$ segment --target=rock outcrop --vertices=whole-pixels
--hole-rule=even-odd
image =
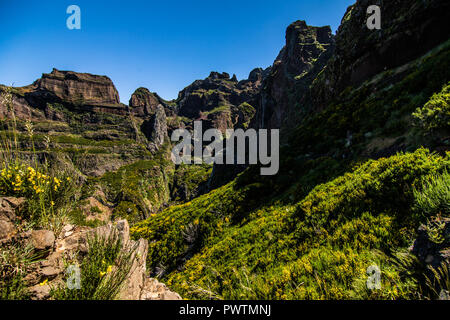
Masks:
[[[143,239],[136,241],[130,239],[128,221],[120,220],[95,229],[65,225],[60,235],[55,239],[53,232],[46,230],[33,231],[18,236],[25,242],[30,241],[35,249],[41,252],[44,258],[39,262],[33,265],[24,279],[28,285],[31,298],[35,300],[46,300],[51,298],[51,289],[63,285],[63,278],[66,267],[66,262],[71,260],[80,253],[87,254],[89,251],[88,238],[95,236],[102,238],[117,236],[121,241],[124,250],[132,250],[130,258],[133,262],[128,275],[120,290],[117,298],[124,300],[180,300],[181,297],[156,280],[147,276],[146,263],[148,248],[148,241]]]
[[[164,143],[168,135],[167,120],[166,116],[165,111],[162,105],[158,105],[155,112],[149,120],[143,122],[141,127],[141,131],[142,131],[149,141],[151,145],[151,150],[158,150]]]
[[[355,4],[349,7],[343,18],[336,36],[336,44],[335,53],[328,63],[324,71],[313,85],[312,90],[316,111],[324,108],[333,96],[339,93],[349,86],[357,86],[366,80],[383,71],[400,66],[422,55],[450,37],[450,30],[447,25],[450,18],[450,2],[443,0],[413,1],[402,0],[398,1],[364,0],[358,0]],[[366,12],[369,5],[379,5],[382,9],[382,21],[381,30],[370,30],[365,26],[368,16]]]
[[[110,78],[104,76],[53,69],[52,73],[44,73],[41,78],[37,80],[32,84],[28,86],[17,88],[12,88],[12,98],[15,115],[20,119],[26,119],[41,120],[46,118],[52,120],[65,121],[64,114],[52,108],[51,104],[62,104],[70,110],[81,112],[87,111],[92,112],[111,113],[119,115],[127,115],[127,107],[120,103],[118,92]],[[0,115],[7,116],[9,115],[8,109],[4,102],[0,101]],[[5,88],[0,87],[0,93],[5,92]]]
[[[296,115],[299,111],[296,107],[298,103],[316,76],[322,69],[334,50],[334,38],[329,27],[316,27],[308,26],[305,21],[296,21],[287,28],[286,35],[286,44],[280,52],[273,65],[268,76],[265,79],[262,87],[260,108],[257,113],[257,126],[264,128],[279,128],[283,126],[286,121],[294,121]]]
[[[129,102],[129,106],[132,113],[142,117],[147,116],[153,114],[161,103],[161,99],[156,95],[152,93],[146,88],[141,87],[136,90],[132,95]]]
[[[224,132],[228,128],[234,128],[239,122],[239,114],[239,110],[244,106],[250,105],[252,109],[256,109],[256,105],[259,100],[259,91],[262,83],[263,73],[263,69],[255,69],[250,74],[249,79],[238,81],[235,75],[232,79],[228,73],[224,73],[212,72],[205,80],[197,80],[180,92],[177,101],[179,115],[190,119],[203,121],[203,129],[216,128]],[[248,125],[254,114],[254,110],[250,117],[244,125]]]
[[[6,241],[10,238],[15,235],[17,231],[16,227],[16,223],[18,219],[17,213],[18,213],[23,209],[25,202],[24,198],[5,197],[0,199],[0,244],[2,241]]]
[[[54,68],[51,73],[47,74],[44,73],[41,78],[34,83],[37,91],[46,91],[54,95],[62,101],[68,103],[75,105],[98,106],[116,106],[120,104],[119,95],[111,79],[105,76],[94,75],[87,73],[79,73],[71,71],[60,71]]]

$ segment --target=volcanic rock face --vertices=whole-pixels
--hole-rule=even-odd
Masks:
[[[141,127],[142,131],[147,138],[154,147],[152,148],[157,150],[163,145],[165,140],[168,135],[167,130],[167,120],[166,115],[164,109],[162,105],[158,105],[155,112],[152,117],[148,121],[144,121]]]
[[[59,121],[64,120],[62,115],[49,107],[49,104],[57,103],[63,105],[70,110],[110,113],[121,115],[127,115],[127,109],[125,105],[120,104],[119,95],[112,81],[108,77],[84,73],[79,73],[71,71],[60,71],[54,68],[51,73],[43,75],[31,85],[18,88],[12,88],[12,103],[14,108],[15,116],[20,119],[26,119],[41,120],[45,118]],[[10,112],[4,102],[0,101],[0,115],[8,117],[11,117]],[[0,88],[0,94],[2,94],[7,90],[2,85]]]
[[[157,108],[160,103],[160,99],[152,93],[146,88],[141,87],[136,90],[132,95],[129,104],[130,108],[133,113],[139,116],[145,116],[153,114]]]
[[[312,27],[307,25],[305,21],[296,21],[287,28],[286,35],[286,44],[277,57],[268,75],[263,84],[260,108],[257,113],[257,124],[259,127],[276,128],[280,128],[285,120],[293,119],[290,116],[293,112],[292,90],[296,89],[296,94],[301,96],[302,90],[307,88],[314,78],[321,70],[330,56],[334,48],[334,41],[330,27]]]
[[[62,101],[76,105],[103,106],[118,105],[120,102],[118,93],[113,83],[108,77],[104,76],[94,75],[86,73],[78,73],[70,71],[61,71],[55,69],[49,74],[43,74],[42,78],[37,80],[35,83],[38,91],[47,91],[52,93]]]
[[[336,36],[336,47],[335,52],[324,71],[313,85],[312,96],[314,97],[316,110],[323,109],[333,96],[349,86],[357,86],[364,81],[381,72],[404,64],[420,56],[450,37],[448,23],[450,16],[450,2],[445,0],[411,1],[403,0],[399,1],[359,0],[354,5],[349,7],[343,19]],[[371,5],[379,5],[381,9],[381,30],[369,30],[366,25],[367,17],[366,10]]]

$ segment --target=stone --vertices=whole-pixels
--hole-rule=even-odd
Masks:
[[[59,121],[67,121],[66,116],[61,112],[53,108],[48,104],[60,103],[65,105],[69,110],[74,109],[96,113],[110,113],[124,116],[128,115],[128,109],[126,105],[120,103],[118,92],[110,78],[104,76],[53,69],[51,73],[45,73],[32,84],[25,87],[16,88],[13,98],[13,104],[17,118],[25,120],[29,119],[38,120],[43,120],[47,119]],[[9,116],[7,109],[0,100],[0,115]]]
[[[262,69],[259,68],[252,71],[247,80],[237,81],[237,77],[230,78],[228,73],[223,73],[213,72],[205,79],[195,81],[180,92],[178,98],[178,115],[192,119],[199,119],[205,121],[205,130],[209,128],[216,128],[223,132],[228,128],[234,128],[235,123],[233,123],[234,116],[233,107],[237,108],[240,105],[245,102],[255,106],[259,100],[259,91],[261,87]]]
[[[25,200],[24,198],[5,197],[0,199],[0,240],[4,241],[10,238],[16,234],[17,230],[15,224],[17,217],[16,213],[19,213],[23,206],[24,206]]]
[[[0,240],[8,239],[9,238],[15,234],[16,232],[17,231],[15,226],[11,221],[7,220],[0,219]]]
[[[335,52],[327,64],[322,75],[312,85],[312,94],[314,106],[317,111],[323,110],[334,97],[336,92],[341,92],[349,86],[356,87],[380,72],[398,67],[421,56],[450,37],[450,30],[448,26],[450,2],[441,0],[414,1],[414,5],[408,1],[361,0],[348,7],[335,38],[336,42]],[[366,27],[367,17],[366,10],[371,5],[379,5],[382,9],[382,21],[381,30],[370,30]]]
[[[59,275],[61,272],[60,270],[52,266],[47,266],[49,267],[44,267],[41,271],[41,275],[46,278],[48,279],[52,279]]]
[[[32,300],[45,300],[51,297],[50,296],[51,287],[47,284],[44,285],[38,284],[30,288],[29,289],[29,293]]]
[[[87,203],[86,205],[82,207],[82,211],[85,213],[86,217],[86,221],[100,221],[105,223],[110,220],[112,213],[112,209],[102,203],[94,197],[90,197],[86,199]]]
[[[286,44],[275,60],[269,73],[264,79],[261,92],[261,101],[257,114],[256,124],[258,128],[278,129],[289,124],[295,124],[297,119],[295,117],[298,111],[295,107],[304,97],[307,90],[311,84],[330,58],[334,50],[334,37],[329,26],[320,27],[308,26],[305,21],[300,20],[289,25],[286,31]],[[256,70],[251,73],[251,78],[260,78],[259,71]],[[289,94],[295,90],[297,95]]]
[[[183,300],[179,294],[172,291],[164,284],[159,282],[157,279],[151,278],[146,278],[144,287],[141,296],[141,300]]]
[[[48,230],[34,230],[31,235],[32,241],[34,248],[40,250],[44,250],[52,248],[54,244],[55,240],[55,236],[53,232]]]
[[[116,222],[115,227],[119,234],[119,236],[122,240],[124,244],[128,243],[128,242],[130,239],[130,229],[128,221],[124,219],[123,219]]]

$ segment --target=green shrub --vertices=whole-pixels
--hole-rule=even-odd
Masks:
[[[51,295],[55,300],[112,300],[118,297],[121,289],[131,270],[134,259],[134,248],[127,250],[123,250],[123,245],[116,232],[111,234],[108,238],[96,235],[88,239],[88,253],[86,257],[81,258],[82,260],[80,267],[81,281],[81,289],[70,289],[63,285],[56,288],[52,288]]]
[[[130,223],[132,224],[142,220],[142,215],[140,211],[134,203],[127,201],[121,201],[114,209],[112,219],[115,220],[118,218],[125,219]]]
[[[24,218],[29,218],[30,222],[35,223],[39,226],[56,231],[61,225],[64,214],[68,207],[69,200],[72,200],[75,192],[75,186],[73,180],[67,173],[63,172],[57,174],[53,174],[48,171],[44,165],[35,164],[35,166],[29,165],[24,161],[18,159],[14,161],[4,162],[0,169],[0,195],[18,197],[25,197],[27,200],[27,207]]]
[[[444,129],[449,130],[450,128],[450,82],[442,88],[441,92],[434,94],[426,104],[422,107],[417,109],[413,114],[421,128],[427,131],[431,131]]]
[[[430,175],[423,178],[420,187],[415,187],[413,190],[415,202],[414,207],[417,214],[423,215],[429,217],[439,214],[443,214],[450,215],[450,175],[447,170],[441,174]]]
[[[21,300],[28,299],[28,294],[24,277],[26,276],[30,266],[38,260],[38,258],[33,251],[33,246],[29,245],[25,246],[21,243],[13,242],[10,243],[0,248],[0,300]]]

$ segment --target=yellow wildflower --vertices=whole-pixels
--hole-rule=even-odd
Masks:
[[[46,279],[38,285],[43,286],[47,284],[48,283],[48,279]]]

